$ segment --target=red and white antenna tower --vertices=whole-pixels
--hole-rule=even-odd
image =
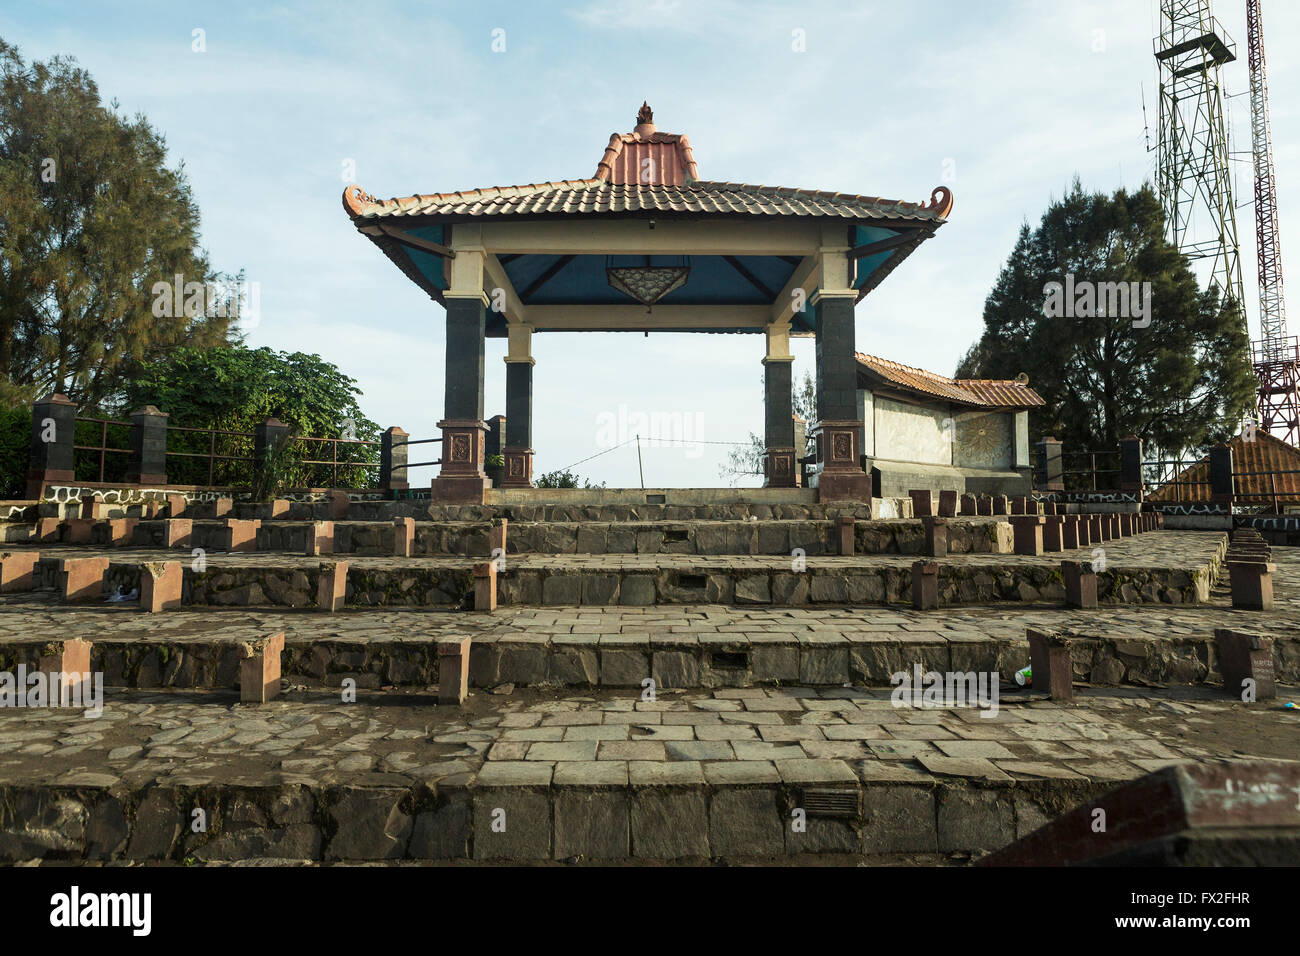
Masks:
[[[1277,198],[1269,116],[1260,0],[1247,0],[1248,62],[1250,74],[1250,91],[1261,336],[1252,345],[1252,358],[1258,381],[1258,405],[1261,428],[1295,446],[1300,438],[1300,397],[1297,392],[1300,376],[1300,350],[1296,337],[1287,335],[1280,254]]]

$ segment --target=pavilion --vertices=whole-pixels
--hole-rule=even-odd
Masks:
[[[647,331],[765,334],[765,484],[770,487],[796,487],[798,472],[791,401],[791,335],[816,337],[817,420],[811,428],[815,458],[808,479],[821,500],[868,500],[872,486],[862,461],[863,422],[859,402],[853,307],[945,222],[954,201],[947,187],[937,186],[926,204],[846,194],[703,180],[687,136],[657,131],[649,105],[642,104],[632,133],[613,134],[591,178],[377,200],[355,184],[344,190],[343,203],[355,226],[446,310],[446,367],[441,470],[432,487],[434,501],[481,504],[491,483],[485,472],[484,367],[486,337],[508,338],[504,488],[532,486],[532,334],[550,331]]]

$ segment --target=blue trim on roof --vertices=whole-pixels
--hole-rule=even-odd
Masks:
[[[851,287],[857,289],[863,286],[875,270],[886,262],[897,250],[887,250],[879,254],[857,260],[850,265],[855,268]],[[870,226],[853,226],[852,246],[862,246],[898,235],[899,230]]]

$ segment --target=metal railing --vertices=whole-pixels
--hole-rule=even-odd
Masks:
[[[250,455],[239,455],[217,454],[217,439],[219,435],[228,438],[241,438],[251,442],[254,436],[252,432],[247,432],[210,428],[199,428],[167,425],[167,431],[191,434],[208,434],[208,450],[204,452],[194,452],[174,450],[169,446],[165,453],[168,458],[174,457],[206,460],[208,463],[206,484],[210,486],[216,483],[216,465],[218,461],[243,462],[251,465],[256,460]]]
[[[131,423],[99,418],[77,416],[74,421],[74,453],[79,451],[97,453],[98,457],[97,477],[88,480],[103,483],[106,479],[108,455],[113,454],[131,455],[130,447],[113,447],[108,444],[108,430],[110,426],[127,428],[129,434]],[[75,443],[75,424],[99,425],[100,435],[98,445],[80,445]]]

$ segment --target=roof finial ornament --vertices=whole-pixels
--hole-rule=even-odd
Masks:
[[[653,122],[653,111],[643,99],[643,103],[637,114],[637,124],[647,124]]]

